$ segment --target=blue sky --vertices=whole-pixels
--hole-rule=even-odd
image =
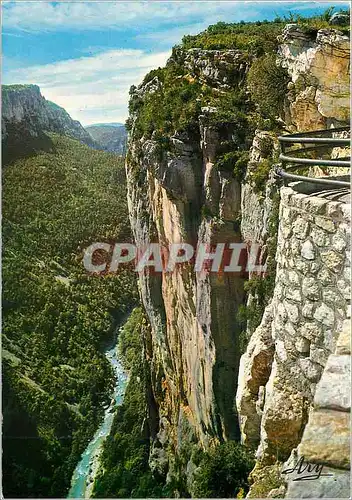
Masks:
[[[15,2],[5,1],[2,6],[3,83],[34,83],[40,86],[43,95],[66,109],[74,119],[80,120],[84,125],[100,122],[123,122],[127,117],[128,93],[130,85],[139,83],[150,69],[164,65],[174,44],[178,43],[184,34],[194,34],[219,21],[233,22],[272,19],[278,15],[287,15],[289,11],[301,13],[308,16],[324,11],[328,6],[347,7],[349,2],[290,2],[274,1],[270,2],[218,1],[146,1],[142,2],[104,1],[99,2],[69,1],[54,2],[36,1],[22,1]]]

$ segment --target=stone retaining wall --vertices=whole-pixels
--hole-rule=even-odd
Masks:
[[[292,187],[281,188],[280,215],[277,254],[277,273],[273,300],[266,310],[261,324],[251,337],[246,353],[242,356],[239,377],[240,385],[236,396],[243,441],[254,448],[258,445],[257,456],[268,463],[286,459],[301,440],[316,389],[329,355],[334,351],[337,335],[346,317],[350,294],[350,264],[349,259],[350,239],[350,207],[343,192],[329,191],[309,194],[309,188],[302,183],[298,183]]]

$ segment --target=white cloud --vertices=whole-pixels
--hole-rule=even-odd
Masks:
[[[143,43],[143,46],[157,46],[156,53],[149,53],[145,50],[132,49],[121,49],[107,50],[100,46],[93,43],[84,50],[79,49],[83,57],[65,60],[49,64],[18,68],[19,62],[16,57],[2,59],[5,67],[4,83],[34,83],[39,85],[44,96],[64,107],[72,116],[86,124],[96,122],[123,121],[127,116],[128,91],[131,84],[138,84],[150,69],[164,65],[169,54],[168,48],[175,43],[179,43],[184,34],[194,34],[219,21],[233,22],[258,18],[259,12],[269,14],[275,10],[287,6],[288,10],[294,10],[299,4],[302,9],[316,4],[314,2],[290,3],[286,2],[202,1],[173,1],[163,2],[151,0],[142,2],[104,1],[87,2],[83,1],[63,1],[59,2],[29,1],[3,2],[2,17],[5,36],[21,36],[27,32],[60,32],[70,40],[70,33],[91,30],[122,30],[128,33],[132,42]]]
[[[110,50],[93,56],[67,60],[45,65],[41,65],[9,70],[5,76],[4,83],[34,83],[40,86],[43,95],[66,109],[74,119],[78,119],[84,124],[99,122],[120,122],[127,119],[128,92],[131,85],[140,83],[147,72],[156,67],[164,66],[170,52],[161,52],[154,54],[148,54],[141,50],[131,49],[123,50]]]
[[[215,22],[221,18],[228,18],[229,15],[234,18],[246,20],[256,5],[252,2],[233,1],[227,2],[203,1],[199,2],[181,1],[160,2],[156,1],[132,2],[107,2],[103,1],[91,2],[56,2],[52,3],[39,1],[35,2],[3,2],[3,24],[6,29],[11,28],[28,30],[53,31],[65,31],[73,29],[82,30],[90,30],[107,28],[116,29],[132,30],[137,26],[142,27],[151,24],[155,26],[166,24],[179,24],[205,21],[210,22]]]
[[[20,1],[3,3],[3,25],[7,32],[21,34],[25,31],[44,33],[96,30],[119,30],[130,31],[130,38],[148,47],[152,44],[157,46],[156,53],[149,53],[145,50],[130,49],[106,50],[94,43],[81,52],[83,57],[48,64],[17,69],[13,60],[6,58],[6,72],[4,76],[4,83],[34,83],[39,85],[44,96],[62,106],[75,118],[86,124],[99,121],[123,121],[127,116],[128,91],[131,84],[138,84],[150,69],[164,65],[169,54],[169,49],[175,43],[180,42],[184,33],[197,33],[213,22],[226,19],[238,11],[241,18],[245,18],[245,11],[249,12],[250,8],[245,8],[241,1],[241,9],[235,9],[239,2],[199,2],[179,1],[163,2],[156,1],[140,2],[64,2]]]
[[[6,37],[9,36],[7,37],[23,38],[24,35],[19,33],[2,32],[2,36]]]

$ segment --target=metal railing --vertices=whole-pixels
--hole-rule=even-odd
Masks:
[[[350,132],[350,127],[342,127],[334,129],[321,130],[303,133],[292,134],[278,137],[281,148],[281,152],[279,159],[286,169],[295,169],[299,166],[311,166],[334,167],[350,168],[351,164],[350,157],[344,157],[336,159],[329,158],[325,159],[321,158],[309,158],[302,156],[308,153],[320,153],[320,156],[330,152],[333,147],[345,147],[350,145],[350,138],[333,137],[332,133]],[[314,178],[303,175],[299,175],[287,172],[279,166],[276,170],[276,174],[282,178],[294,181],[306,181],[318,184],[340,187],[350,187],[350,183],[346,181],[335,179]],[[296,149],[290,149],[297,144],[308,144],[312,146]]]

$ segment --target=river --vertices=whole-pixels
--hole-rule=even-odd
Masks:
[[[124,371],[122,366],[117,356],[117,342],[114,346],[105,351],[105,355],[111,364],[115,374],[116,382],[112,399],[110,405],[105,411],[103,421],[85,450],[81,456],[81,458],[77,465],[72,477],[70,490],[67,498],[90,498],[93,490],[94,479],[99,468],[99,459],[104,441],[109,434],[112,426],[114,415],[114,410],[116,406],[122,404],[123,398],[127,383],[127,375]]]

